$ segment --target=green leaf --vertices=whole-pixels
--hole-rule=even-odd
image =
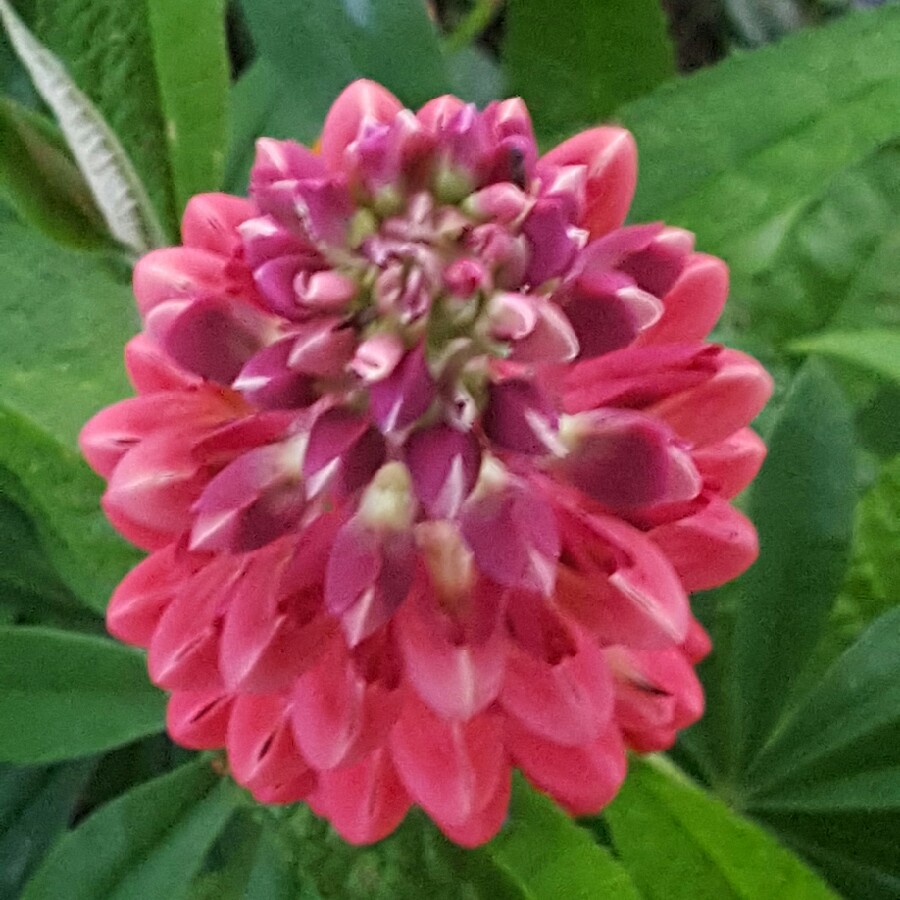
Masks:
[[[23,219],[57,241],[79,247],[97,247],[110,240],[101,215],[94,202],[89,189],[56,129],[41,116],[5,97],[0,97],[0,190]]]
[[[485,847],[485,851],[524,885],[529,897],[539,900],[557,900],[560,896],[572,900],[608,897],[618,900],[638,900],[639,895],[628,873],[607,850],[597,845],[589,833],[575,823],[547,797],[531,788],[521,779],[516,779],[508,822],[498,836]]]
[[[570,0],[563,10],[544,0],[511,0],[506,13],[506,37],[503,49],[504,62],[512,91],[521,95],[528,104],[539,133],[550,135],[595,122],[607,116],[620,105],[644,94],[674,73],[673,52],[667,36],[665,19],[657,0],[608,0],[600,4],[589,0]]]
[[[34,13],[29,20],[36,37],[60,58],[77,85],[92,101],[119,139],[137,171],[168,234],[177,234],[173,178],[160,89],[154,58],[154,49],[147,3],[128,0],[31,0]]]
[[[239,792],[214,773],[206,760],[200,760],[139,787],[97,810],[57,844],[26,888],[21,900],[136,900],[154,899],[179,900],[188,896],[191,879],[199,869],[209,849],[235,809]]]
[[[304,100],[321,124],[328,108],[342,88],[356,77],[368,77],[381,83],[408,105],[415,106],[448,91],[449,84],[436,33],[421,0],[358,0],[336,3],[331,0],[245,0],[243,8],[259,53],[271,63],[278,75],[291,90],[303,92]]]
[[[450,842],[421,811],[412,810],[398,829],[389,837],[370,847],[351,847],[324,821],[319,819],[304,805],[289,819],[282,839],[293,852],[295,877],[303,889],[299,896],[309,900],[337,897],[347,900],[419,900],[423,897],[438,897],[448,900],[525,900],[534,896],[491,856],[488,848],[464,849]],[[285,885],[285,872],[276,861],[276,871],[271,874],[277,884]],[[268,895],[260,893],[260,900]]]
[[[230,76],[224,25],[224,0],[193,0],[189,4],[178,0],[148,0],[149,23],[177,204],[181,210],[193,194],[220,189],[224,175]]]
[[[900,330],[891,331],[885,329],[848,332],[833,332],[811,336],[792,343],[789,348],[795,352],[820,354],[861,367],[875,374],[900,384]]]
[[[16,505],[27,513],[49,561],[67,587],[90,609],[102,613],[114,588],[128,570],[141,559],[141,552],[127,544],[114,532],[101,511],[100,502],[103,484],[88,468],[75,451],[64,446],[15,412],[0,405],[0,472],[4,469],[16,479],[7,478],[5,486],[18,485],[19,494],[15,497]]]
[[[900,738],[900,663],[896,652],[900,642],[900,609],[894,609],[874,622],[855,645],[845,652],[808,696],[794,710],[760,754],[749,773],[748,809],[816,861],[836,884],[852,896],[875,898],[896,896],[900,881],[900,860],[896,852],[896,837],[900,830],[900,765],[896,756]]]
[[[296,140],[310,145],[314,142],[321,128],[323,112],[302,92],[287,86],[271,62],[261,57],[251,65],[232,88],[232,129],[226,177],[226,190],[239,194],[247,193],[249,173],[255,153],[255,140],[262,136]]]
[[[738,775],[761,747],[783,713],[789,694],[817,641],[822,625],[841,583],[851,534],[855,489],[851,475],[853,467],[853,432],[850,411],[839,388],[823,367],[808,363],[796,378],[770,438],[768,458],[750,493],[749,516],[759,529],[760,561],[742,578],[730,644],[732,717],[727,738],[732,749],[732,774]]]
[[[877,149],[858,164],[841,171],[824,188],[823,193],[798,216],[785,235],[776,257],[744,293],[755,331],[781,343],[821,328],[893,327],[900,325],[897,284],[900,277],[900,143],[895,141]]]
[[[635,132],[641,156],[641,172],[632,216],[636,222],[661,218],[696,232],[701,249],[726,257],[732,269],[733,299],[725,311],[730,323],[745,324],[747,309],[736,300],[753,289],[753,277],[771,266],[793,222],[821,195],[838,172],[861,161],[879,145],[900,133],[900,104],[895,102],[900,86],[900,7],[891,3],[878,10],[851,15],[820,28],[791,35],[775,46],[733,57],[716,66],[666,86],[620,111],[621,120]]]
[[[810,869],[751,822],[733,813],[724,803],[683,780],[677,780],[650,763],[633,758],[627,780],[616,799],[603,813],[612,834],[615,850],[646,900],[837,900],[836,896]]]
[[[165,243],[165,237],[144,188],[117,136],[88,97],[72,79],[60,60],[31,33],[6,0],[0,0],[0,18],[15,49],[32,79],[38,92],[53,112],[113,236],[127,247],[140,252]]]
[[[26,764],[52,762],[97,753],[164,729],[165,696],[148,681],[142,654],[106,639],[40,628],[13,628],[0,626],[0,761]]]
[[[82,791],[93,768],[93,761],[87,761],[46,768],[20,768],[0,765],[0,897],[7,898],[17,897],[24,883],[58,836],[68,825]]]

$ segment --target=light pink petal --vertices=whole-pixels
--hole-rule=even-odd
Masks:
[[[318,786],[307,802],[316,814],[328,819],[344,840],[356,845],[373,843],[387,836],[397,828],[409,809],[410,800],[397,776],[387,750],[378,749],[357,764],[319,773]]]
[[[700,340],[706,337],[717,321],[724,305],[729,289],[728,267],[723,261],[715,257],[698,253],[691,256],[677,281],[663,299],[663,313],[661,318],[642,333],[637,342],[642,346]]]
[[[598,514],[587,516],[574,513],[563,515],[563,553],[558,575],[556,601],[561,608],[576,619],[604,645],[620,643],[635,647],[657,647],[680,643],[687,633],[689,618],[688,600],[679,578],[666,555],[640,531],[616,518]]]
[[[626,775],[627,761],[625,747],[616,726],[610,726],[592,743],[574,747],[557,744],[538,737],[520,726],[513,720],[508,719],[505,742],[514,762],[533,785],[550,796],[572,815],[594,815],[615,797]]]
[[[359,136],[361,128],[368,123],[390,123],[403,108],[399,100],[384,88],[372,81],[360,79],[349,85],[333,103],[326,117],[321,136],[321,158],[331,171],[340,170],[343,166],[345,149]]]
[[[223,193],[207,193],[195,195],[188,201],[182,218],[181,233],[184,246],[199,248],[228,257],[234,256],[240,245],[240,236],[237,230],[239,225],[258,214],[255,205],[249,200]]]
[[[154,250],[140,258],[135,266],[133,274],[133,289],[141,315],[145,316],[155,307],[161,303],[177,299],[188,299],[211,295],[226,296],[231,292],[232,282],[226,268],[228,261],[225,256],[207,250],[188,247],[174,247]]]
[[[713,376],[695,387],[661,400],[647,411],[665,420],[682,437],[699,447],[722,440],[750,423],[762,409],[772,394],[774,380],[754,358],[735,350],[726,348],[721,350],[717,360],[717,371]]]
[[[497,696],[502,683],[507,648],[505,635],[495,615],[493,622],[488,622],[477,642],[464,640],[462,635],[448,635],[451,625],[440,620],[448,617],[437,608],[436,599],[428,593],[409,600],[397,615],[396,639],[403,657],[406,679],[426,704],[440,717],[446,719],[468,719],[487,708]]]
[[[306,764],[293,741],[284,697],[274,695],[245,695],[236,698],[228,727],[227,740],[229,767],[236,781],[251,791],[256,799],[263,803],[291,803],[304,799],[316,786],[316,777]]]
[[[334,639],[316,666],[302,674],[296,681],[291,698],[291,720],[294,736],[305,757],[316,770],[326,770],[355,765],[384,742],[397,717],[401,700],[398,692],[381,681],[368,682],[353,664],[341,640]]]
[[[613,710],[613,685],[610,673],[601,649],[590,639],[581,639],[576,652],[551,665],[517,648],[510,649],[500,701],[507,713],[515,717],[521,725],[536,736],[567,746],[577,746],[587,744],[597,739],[609,721]]]
[[[116,638],[126,643],[142,647],[148,646],[161,617],[171,602],[182,581],[191,574],[180,562],[178,548],[173,544],[148,556],[129,572],[115,590],[106,611],[106,629]]]
[[[451,95],[445,95],[429,101],[417,111],[416,116],[423,126],[430,130],[438,132],[445,128],[448,122],[453,119],[466,104],[463,100]]]
[[[652,529],[648,535],[672,563],[687,591],[706,590],[720,585],[735,578],[743,572],[756,560],[759,550],[756,530],[747,518],[719,497],[713,496],[700,511],[688,517]]]
[[[390,747],[397,773],[412,798],[439,824],[446,827],[461,826],[486,807],[493,798],[508,768],[507,757],[503,747],[502,732],[495,718],[483,712],[467,721],[447,721],[439,717],[415,697],[410,696],[391,734]]]
[[[606,234],[623,223],[631,203],[637,179],[637,148],[633,137],[627,130],[613,126],[605,126],[585,131],[569,139],[542,157],[540,167],[550,166],[585,165],[588,171],[586,210],[581,225],[589,230],[593,239]]]
[[[320,157],[305,147],[293,141],[261,138],[256,141],[256,152],[250,178],[251,194],[280,181],[321,177],[325,175],[325,167]]]
[[[765,443],[750,427],[738,430],[724,440],[693,451],[692,455],[697,468],[708,487],[727,499],[735,496],[754,479],[764,460],[767,450]]]
[[[234,699],[231,695],[217,691],[174,691],[167,704],[166,725],[169,735],[181,746],[196,750],[216,749],[225,746],[228,724]]]

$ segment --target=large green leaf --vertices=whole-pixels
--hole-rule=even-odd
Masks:
[[[277,74],[291,90],[303,92],[304,102],[321,122],[329,106],[341,89],[354,78],[369,77],[383,84],[410,106],[418,105],[448,90],[449,84],[435,30],[420,0],[358,0],[336,3],[332,0],[245,0],[243,7],[259,53],[269,61]]]
[[[181,210],[193,194],[220,189],[224,175],[226,145],[228,134],[229,66],[224,27],[224,0],[147,0],[149,23],[177,205]]]
[[[646,900],[838,900],[817,875],[751,822],[733,813],[719,800],[689,784],[661,771],[648,762],[632,760],[628,778],[618,796],[603,814],[612,834],[615,850]]]
[[[851,534],[855,487],[853,480],[853,433],[850,411],[837,385],[822,366],[809,363],[796,378],[769,441],[769,456],[750,494],[749,513],[759,531],[761,560],[741,579],[731,644],[731,720],[727,738],[731,746],[731,769],[736,776],[758,751],[778,721],[793,687],[818,639],[825,618],[841,583]]]
[[[760,754],[749,772],[747,807],[817,862],[841,888],[854,897],[878,898],[896,896],[900,885],[900,858],[897,854],[897,836],[900,832],[900,764],[896,753],[900,742],[900,663],[896,652],[900,642],[900,609],[895,609],[874,622],[855,645],[838,660],[814,690],[798,705]]]
[[[0,761],[29,764],[51,762],[84,756],[115,747],[164,729],[165,696],[148,681],[142,654],[106,639],[41,628],[0,627]]]
[[[516,779],[508,822],[502,831],[485,849],[488,854],[511,872],[525,887],[529,896],[539,900],[557,900],[560,896],[572,900],[592,900],[599,897],[615,898],[619,900],[638,900],[639,895],[626,869],[604,848],[598,846],[588,832],[577,825],[548,798],[531,788],[521,779]]]
[[[13,898],[18,896],[22,886],[60,833],[68,826],[80,795],[93,767],[93,761],[83,761],[47,768],[39,767],[21,768],[0,765],[0,898]]]
[[[602,4],[589,0],[569,0],[564,9],[543,0],[512,0],[507,9],[504,60],[512,91],[521,94],[528,104],[539,133],[554,134],[607,117],[616,107],[649,91],[674,73],[673,53],[667,36],[665,19],[657,0],[606,0]]]
[[[162,220],[171,233],[175,233],[176,217],[172,171],[160,88],[157,77],[151,28],[147,3],[128,0],[33,0],[32,28],[37,38],[62,60],[77,84],[98,108],[117,135],[135,166]]]
[[[831,332],[813,336],[791,343],[791,349],[798,352],[820,354],[853,364],[900,384],[900,330],[879,329],[849,332]],[[900,306],[900,288],[898,288],[897,301]]]
[[[56,240],[76,246],[98,246],[109,240],[103,220],[93,200],[89,189],[56,129],[44,118],[8,98],[0,97],[0,189],[21,217]]]
[[[26,888],[22,900],[146,900],[177,900],[188,896],[191,880],[202,864],[205,855],[235,809],[239,792],[213,772],[207,760],[200,760],[135,789],[99,809],[57,844]]]
[[[752,289],[752,277],[770,266],[791,226],[838,172],[862,160],[883,142],[900,133],[900,105],[895,101],[900,87],[900,7],[890,4],[878,10],[849,16],[821,28],[792,35],[775,46],[734,57],[713,68],[672,83],[619,111],[622,119],[636,134],[641,156],[641,172],[633,214],[636,222],[660,218],[696,231],[701,248],[725,257],[732,268],[735,298]],[[731,321],[745,324],[747,309],[733,300],[729,314]]]
[[[837,174],[818,197],[794,220],[768,270],[760,274],[744,291],[755,329],[780,343],[823,327],[855,329],[862,327],[900,325],[897,282],[900,277],[900,143],[895,141],[879,148],[861,162]]]

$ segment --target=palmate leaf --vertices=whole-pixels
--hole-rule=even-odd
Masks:
[[[812,871],[757,826],[728,809],[724,803],[648,762],[632,759],[628,779],[617,798],[604,813],[617,854],[647,900],[836,900],[836,896]]]
[[[790,346],[793,351],[804,353],[820,354],[853,364],[900,385],[900,330],[877,329],[851,332],[827,332],[793,342]],[[898,303],[900,303],[900,289],[898,289]]]

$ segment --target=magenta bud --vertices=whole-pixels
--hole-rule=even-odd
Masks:
[[[488,274],[481,263],[476,260],[468,258],[460,258],[451,263],[444,269],[443,276],[444,285],[451,294],[460,298],[468,298],[484,287],[488,282]]]

